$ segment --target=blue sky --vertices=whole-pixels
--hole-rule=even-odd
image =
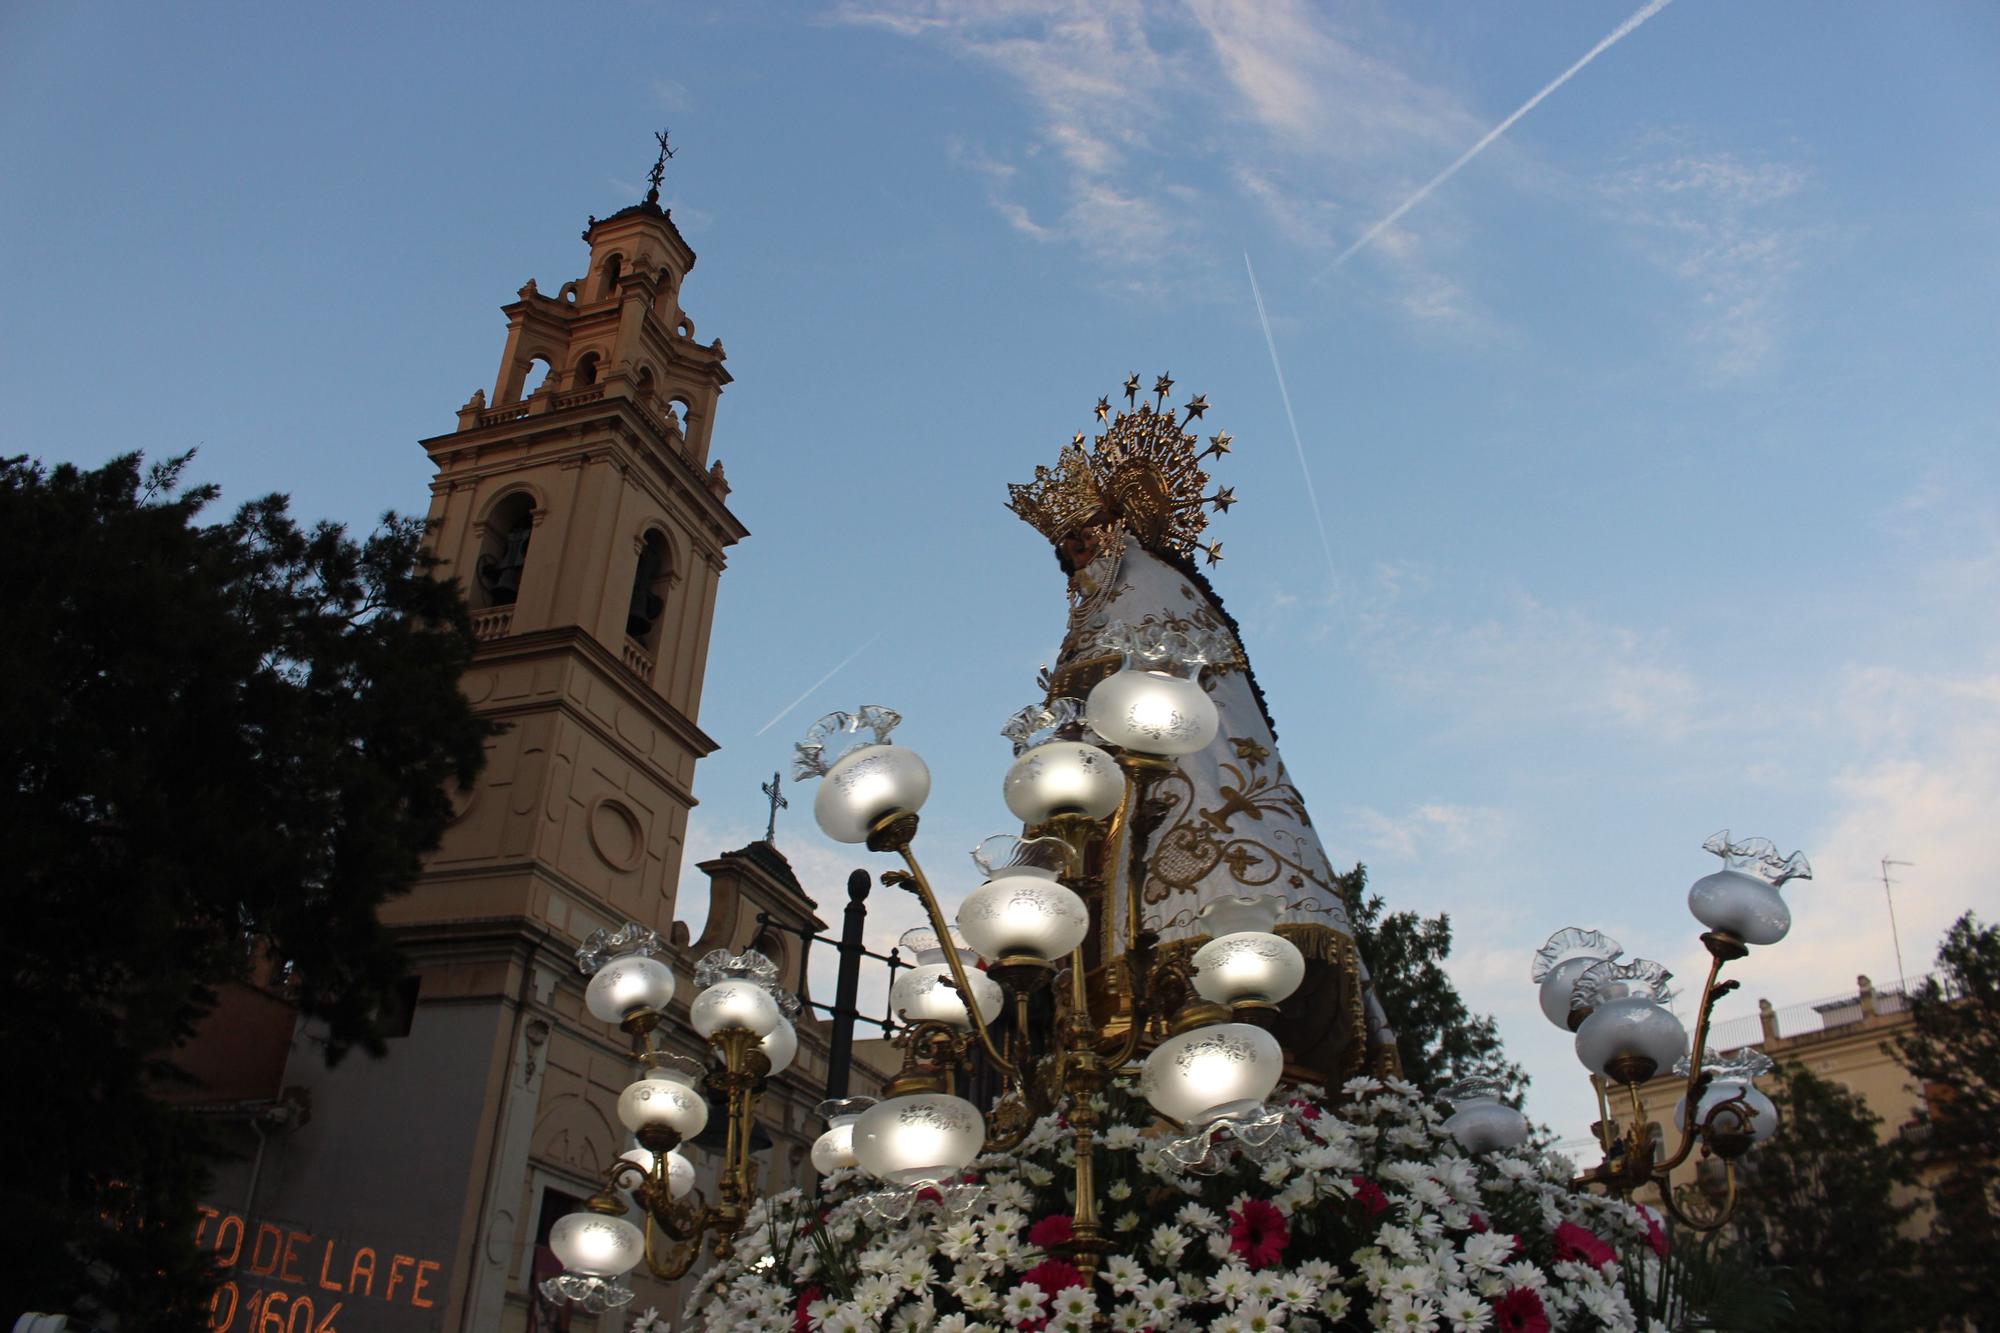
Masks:
[[[1793,887],[1795,934],[1740,968],[1746,993],[1787,1005],[1896,975],[1875,860],[1895,855],[1905,964],[1918,973],[1958,911],[2000,912],[2000,482],[1999,235],[2000,11],[1978,6],[1674,2],[1653,11],[1349,259],[1341,253],[1625,22],[1638,4],[1077,5],[1009,0],[858,1],[834,6],[9,5],[0,18],[0,245],[9,267],[0,364],[6,450],[82,460],[201,446],[199,471],[236,499],[283,489],[303,512],[356,522],[425,505],[428,464],[416,444],[495,375],[507,298],[531,274],[547,289],[580,272],[582,220],[636,199],[660,124],[681,146],[666,193],[700,258],[684,296],[703,338],[722,337],[734,375],[715,433],[751,537],[725,575],[702,725],[724,745],[701,769],[689,862],[762,832],[760,781],[820,710],[890,703],[937,776],[923,846],[956,892],[973,883],[962,848],[1005,825],[999,721],[1027,700],[1062,627],[1062,582],[1044,543],[1000,504],[1128,373],[1170,371],[1239,442],[1218,477],[1238,490],[1217,578],[1271,699],[1285,756],[1337,861],[1365,860],[1392,905],[1454,914],[1457,980],[1536,1075],[1530,1110],[1572,1135],[1590,1116],[1566,1039],[1536,1015],[1526,959],[1553,927],[1596,924],[1689,977],[1698,962],[1683,890],[1712,864],[1698,845],[1721,826],[1807,849],[1820,877]],[[798,798],[779,839],[808,878],[836,894],[850,856],[819,838]],[[1300,430],[1294,447],[1245,268],[1254,263]],[[870,645],[803,706],[758,734],[790,700],[863,644]]]

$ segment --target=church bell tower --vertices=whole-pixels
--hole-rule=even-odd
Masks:
[[[536,1291],[548,1222],[589,1194],[627,1143],[614,1111],[629,1059],[619,1034],[587,1015],[574,950],[594,930],[634,920],[674,941],[674,902],[697,761],[717,747],[696,722],[717,592],[728,548],[748,534],[726,504],[729,488],[711,452],[718,400],[731,380],[721,340],[699,341],[681,292],[697,257],[658,198],[658,170],[647,200],[587,224],[585,273],[547,293],[530,279],[503,308],[507,332],[495,380],[458,410],[455,430],[421,442],[436,468],[429,514],[441,574],[458,579],[470,600],[477,646],[462,687],[478,712],[498,725],[482,772],[411,891],[381,908],[414,973],[384,1060],[352,1059],[331,1071],[294,1059],[312,1113],[261,1161],[253,1206],[305,1234],[391,1246],[424,1272],[423,1293],[341,1290],[357,1324],[390,1333],[539,1328]],[[688,959],[676,948],[671,959],[689,999]]]
[[[730,380],[721,339],[700,343],[680,295],[696,256],[655,196],[587,226],[588,270],[550,295],[530,279],[504,309],[509,327],[490,401],[481,390],[460,411],[456,431],[423,442],[437,469],[431,508],[435,550],[469,596],[479,645],[464,687],[477,708],[508,728],[492,748],[479,790],[445,839],[420,889],[398,907],[427,921],[504,914],[542,922],[575,938],[627,918],[668,931],[696,761],[716,747],[696,723],[717,589],[727,548],[748,534],[726,505],[729,487],[710,451],[718,398]]]

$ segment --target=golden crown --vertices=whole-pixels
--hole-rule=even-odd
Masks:
[[[1165,405],[1174,383],[1168,375],[1157,378],[1151,400],[1140,400],[1140,377],[1134,373],[1122,387],[1128,406],[1114,412],[1108,397],[1099,399],[1095,409],[1097,420],[1108,424],[1087,450],[1082,431],[1062,450],[1055,467],[1037,466],[1032,482],[1010,485],[1008,507],[1055,543],[1082,529],[1117,525],[1146,545],[1189,557],[1199,549],[1212,565],[1221,559],[1221,542],[1198,540],[1207,525],[1209,504],[1221,513],[1236,501],[1232,487],[1204,495],[1209,479],[1201,461],[1230,452],[1231,438],[1225,431],[1210,437],[1206,448],[1186,426],[1201,418],[1209,407],[1205,396],[1197,395],[1180,410]]]

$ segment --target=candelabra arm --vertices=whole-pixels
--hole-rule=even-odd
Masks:
[[[1712,956],[1711,967],[1704,986],[1689,1056],[1689,1073],[1685,1090],[1686,1124],[1674,1152],[1653,1170],[1662,1179],[1687,1159],[1702,1135],[1694,1114],[1702,1095],[1713,1076],[1704,1066],[1706,1044],[1714,1006],[1725,995],[1739,987],[1737,980],[1719,981],[1719,974],[1725,962],[1744,956],[1748,950],[1740,941],[1719,932],[1708,932],[1701,937]]]
[[[717,1225],[717,1214],[705,1202],[698,1190],[687,1200],[675,1202],[653,1197],[649,1189],[645,1200],[644,1262],[649,1273],[663,1281],[673,1281],[685,1275],[700,1256],[702,1235]],[[669,1245],[663,1254],[656,1248],[655,1227]]]
[[[1676,1222],[1693,1230],[1704,1232],[1718,1230],[1729,1222],[1735,1212],[1739,1195],[1734,1161],[1725,1161],[1725,1192],[1722,1200],[1711,1214],[1705,1210],[1698,1214],[1676,1201],[1675,1194],[1662,1177],[1660,1190],[1663,1206]]]
[[[1126,969],[1132,995],[1132,1014],[1130,1024],[1114,1049],[1105,1058],[1104,1064],[1107,1071],[1114,1073],[1131,1063],[1141,1039],[1152,1018],[1149,1002],[1154,989],[1150,983],[1154,937],[1149,933],[1141,933],[1131,949],[1121,959]]]
[[[1127,778],[1125,794],[1108,830],[1105,845],[1115,855],[1120,832],[1129,834],[1129,844],[1123,866],[1126,892],[1126,947],[1129,952],[1140,944],[1146,843],[1151,836],[1154,819],[1146,812],[1146,798],[1154,782],[1176,767],[1172,759],[1126,751],[1119,755],[1117,761]],[[1107,886],[1107,897],[1116,884]]]
[[[1005,1078],[1017,1079],[1020,1071],[1000,1051],[974,1001],[971,987],[957,948],[951,947],[952,933],[932,888],[910,846],[915,829],[915,816],[905,816],[871,835],[870,844],[873,850],[895,850],[908,866],[908,875],[884,875],[884,882],[908,888],[917,894],[944,949],[944,956],[954,984],[983,1050],[997,1071]]]

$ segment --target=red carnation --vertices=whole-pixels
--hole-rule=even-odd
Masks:
[[[916,1193],[916,1200],[920,1202],[942,1203],[942,1195],[935,1187],[925,1186]]]
[[[1468,1225],[1470,1231],[1475,1234],[1487,1234],[1490,1229],[1489,1224],[1482,1214],[1472,1213]]]
[[[1288,1226],[1283,1213],[1267,1201],[1246,1199],[1240,1206],[1229,1211],[1230,1250],[1244,1259],[1253,1270],[1277,1264],[1290,1242]]]
[[[1048,1259],[1023,1273],[1022,1281],[1035,1284],[1044,1294],[1051,1296],[1065,1288],[1086,1285],[1083,1276],[1075,1266],[1061,1260]]]
[[[1028,1243],[1043,1249],[1052,1249],[1070,1242],[1074,1236],[1072,1218],[1067,1215],[1052,1214],[1041,1218],[1028,1228],[1027,1237]]]
[[[1530,1288],[1517,1288],[1508,1292],[1493,1303],[1496,1333],[1550,1333],[1551,1325],[1547,1312],[1538,1294]]]
[[[823,1288],[817,1285],[806,1287],[798,1298],[793,1321],[793,1333],[808,1333],[812,1321],[807,1307],[823,1298]]]
[[[1642,1206],[1640,1210],[1648,1229],[1647,1243],[1659,1259],[1663,1261],[1667,1259],[1669,1248],[1668,1239],[1660,1221],[1652,1211]]]
[[[1350,1181],[1356,1188],[1355,1200],[1360,1203],[1371,1218],[1386,1210],[1389,1206],[1389,1201],[1380,1187],[1373,1182],[1359,1176],[1353,1176]]]
[[[1557,1259],[1580,1261],[1601,1269],[1615,1262],[1615,1254],[1611,1247],[1591,1232],[1573,1223],[1564,1222],[1558,1226],[1553,1234]]]

